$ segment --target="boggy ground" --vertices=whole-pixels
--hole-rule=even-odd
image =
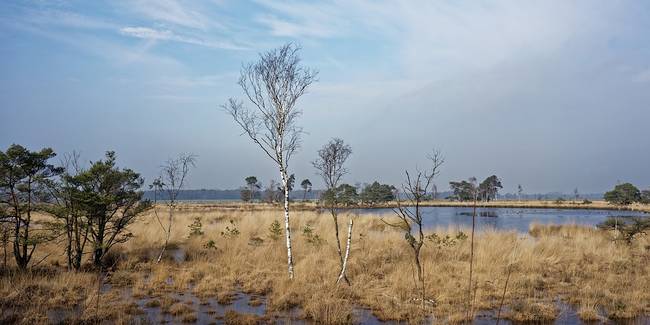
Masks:
[[[287,279],[284,234],[273,240],[269,227],[275,219],[283,224],[281,211],[249,211],[205,209],[177,212],[172,232],[172,243],[165,259],[159,264],[154,263],[164,235],[152,214],[146,215],[130,228],[135,237],[114,250],[106,262],[108,266],[101,282],[96,271],[71,272],[65,271],[63,249],[54,244],[39,249],[35,262],[47,257],[28,274],[18,274],[15,270],[5,271],[0,280],[0,323],[93,323],[100,319],[108,323],[144,323],[161,321],[146,318],[154,308],[169,322],[269,323],[286,320],[288,315],[323,323],[352,323],[361,321],[359,310],[367,307],[379,319],[413,322],[456,323],[465,320],[469,265],[469,240],[427,241],[422,251],[426,293],[424,309],[417,290],[411,252],[401,230],[386,226],[378,217],[340,215],[341,234],[349,217],[356,217],[348,273],[351,285],[335,284],[338,268],[332,217],[313,211],[297,211],[293,213],[292,227],[296,278],[292,281]],[[582,320],[597,320],[631,318],[650,313],[650,240],[647,235],[635,239],[632,245],[612,241],[612,234],[593,229],[570,226],[532,226],[529,235],[503,231],[484,231],[476,234],[473,297],[475,312],[497,310],[509,268],[511,272],[501,317],[518,321],[551,321],[560,315],[559,301],[574,306]],[[247,293],[246,305],[255,306],[264,303],[264,315],[244,314],[221,308],[241,298],[240,293]],[[197,216],[201,218],[203,235],[189,237],[190,225]],[[453,229],[436,230],[439,237],[455,238],[458,232]]]

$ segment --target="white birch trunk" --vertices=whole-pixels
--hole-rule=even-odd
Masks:
[[[159,255],[156,263],[160,263],[165,252],[169,242],[171,230],[172,220],[173,216],[172,209],[171,206],[169,210],[168,223],[168,227],[166,230],[166,235],[165,239],[164,244]]]
[[[353,225],[353,220],[354,219],[350,218],[349,222],[347,239],[345,256],[344,257],[340,275],[339,276],[336,283],[339,283],[341,279],[342,279],[346,276],[345,273],[349,256],[351,244],[352,231]]]
[[[289,220],[289,200],[288,181],[286,171],[281,171],[281,176],[283,184],[284,192],[284,204],[285,226],[286,241],[287,249],[288,265],[288,269],[289,279],[293,279],[294,275],[292,254],[291,243],[290,218]]]

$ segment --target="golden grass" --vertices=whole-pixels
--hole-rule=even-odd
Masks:
[[[650,204],[644,204],[636,203],[625,206],[612,205],[605,201],[601,200],[591,201],[591,203],[583,203],[581,199],[576,201],[570,200],[566,200],[559,203],[554,200],[498,200],[487,202],[478,202],[478,206],[482,207],[501,208],[525,208],[548,209],[586,209],[609,210],[639,211],[650,213]],[[272,210],[282,209],[281,204],[273,204],[258,202],[250,203],[238,201],[217,201],[208,203],[188,203],[180,204],[178,208],[186,212],[200,212],[218,209],[224,211],[249,211]],[[473,202],[466,202],[442,200],[431,200],[421,202],[421,205],[427,207],[469,207],[473,206]],[[310,211],[317,210],[321,207],[317,201],[297,201],[292,204],[292,210],[297,211]],[[359,205],[360,208],[390,208],[398,206],[396,201],[389,201],[391,202],[378,203],[371,205]]]
[[[281,313],[298,306],[304,317],[323,323],[352,323],[354,308],[367,307],[379,318],[418,322],[428,317],[438,323],[457,322],[464,320],[469,258],[469,241],[439,247],[427,242],[422,251],[427,300],[423,311],[417,290],[411,252],[401,231],[387,226],[374,216],[356,217],[348,271],[351,286],[334,284],[339,271],[331,218],[315,211],[294,211],[292,222],[296,278],[292,281],[287,279],[284,239],[270,240],[268,228],[273,220],[281,220],[282,212],[271,210],[210,209],[200,205],[197,210],[185,209],[177,213],[171,236],[172,247],[184,251],[184,256],[174,258],[175,249],[170,249],[162,264],[154,264],[164,236],[151,213],[129,228],[136,237],[110,253],[119,261],[107,276],[112,289],[102,293],[100,311],[96,307],[97,274],[66,272],[60,267],[65,261],[61,248],[55,245],[40,247],[39,256],[51,254],[35,273],[23,274],[5,274],[0,280],[0,308],[14,313],[0,321],[23,323],[47,323],[49,310],[57,308],[72,310],[78,305],[78,321],[90,321],[98,317],[118,323],[127,323],[143,312],[134,303],[135,298],[152,297],[161,308],[181,321],[191,322],[196,319],[196,308],[171,297],[172,294],[190,292],[202,299],[212,298],[227,304],[237,291],[266,296],[267,313]],[[504,317],[521,321],[554,319],[559,313],[555,302],[560,299],[574,306],[584,320],[601,319],[600,310],[609,318],[627,318],[650,313],[650,237],[638,237],[631,246],[613,242],[608,233],[579,226],[550,227],[533,225],[529,236],[509,231],[488,230],[477,233],[474,271],[476,275],[475,306],[484,311],[498,308],[508,266],[513,268],[505,299]],[[301,232],[307,224],[325,241],[320,245],[310,244]],[[201,217],[204,235],[188,239],[189,229],[194,217]],[[224,316],[227,323],[261,321],[254,316],[231,313]],[[233,220],[241,235],[229,239],[220,234]],[[436,229],[437,234],[456,234],[456,229]],[[264,242],[251,244],[252,237],[260,237]],[[209,240],[214,240],[215,247],[205,247]],[[342,221],[353,216],[342,214]]]

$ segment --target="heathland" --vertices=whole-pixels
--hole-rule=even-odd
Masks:
[[[106,258],[105,267],[100,273],[89,265],[76,272],[67,270],[61,243],[49,242],[36,252],[33,266],[26,272],[6,271],[0,280],[1,323],[93,323],[99,320],[117,323],[155,323],[163,320],[181,322],[269,323],[290,318],[323,323],[355,323],[372,318],[413,322],[456,323],[468,320],[467,290],[470,254],[469,229],[425,229],[427,238],[421,252],[425,293],[423,301],[413,265],[413,253],[404,238],[404,231],[387,225],[393,218],[340,213],[339,220],[355,219],[347,274],[350,284],[336,284],[339,268],[332,219],[327,213],[296,204],[292,221],[295,268],[295,279],[289,280],[286,273],[286,250],[282,230],[274,221],[282,222],[282,210],[264,205],[182,205],[176,213],[167,252],[160,263],[155,262],[165,237],[151,209],[128,228],[132,239],[114,247]],[[470,319],[486,314],[516,321],[551,321],[560,317],[564,308],[573,309],[581,320],[634,319],[650,313],[650,237],[641,233],[630,243],[617,240],[614,232],[573,225],[551,226],[533,225],[527,234],[510,231],[483,230],[476,233]],[[221,306],[227,306],[243,295],[249,298],[243,305],[226,311]],[[167,207],[158,205],[155,210],[164,215]],[[261,313],[255,307],[262,304],[264,308]],[[252,308],[258,312],[246,314]]]

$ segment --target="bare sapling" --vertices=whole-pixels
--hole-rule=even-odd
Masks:
[[[406,239],[413,252],[414,262],[417,272],[417,277],[420,284],[420,290],[422,307],[424,310],[425,296],[425,282],[420,254],[425,238],[423,230],[423,219],[421,203],[427,198],[427,193],[431,193],[434,179],[440,173],[440,168],[444,162],[444,158],[439,150],[434,150],[432,154],[428,156],[430,167],[425,170],[416,169],[415,173],[411,174],[408,170],[405,171],[406,177],[406,181],[402,186],[402,193],[397,193],[395,196],[397,207],[393,209],[400,221],[393,223],[382,220],[390,226],[396,227],[404,230]]]
[[[322,178],[325,184],[326,191],[321,199],[326,206],[333,218],[337,252],[339,257],[340,267],[340,275],[337,279],[337,283],[342,279],[349,285],[350,283],[345,273],[346,257],[349,251],[350,239],[352,228],[352,220],[350,217],[349,232],[345,256],[342,251],[339,234],[338,213],[338,207],[340,203],[337,196],[336,190],[342,177],[349,172],[344,165],[346,161],[352,152],[351,147],[344,143],[343,139],[333,138],[318,151],[318,158],[311,163],[317,170],[317,172]]]
[[[299,47],[290,43],[262,54],[261,53],[258,61],[243,66],[238,83],[253,108],[244,106],[243,102],[231,98],[226,104],[222,106],[225,110],[243,130],[246,135],[277,165],[281,177],[284,195],[284,209],[288,275],[291,280],[294,276],[289,211],[289,176],[288,171],[290,159],[300,146],[300,142],[303,131],[296,123],[302,112],[296,105],[298,99],[305,94],[309,86],[316,80],[317,72],[302,66],[298,55]]]
[[[195,167],[196,157],[194,154],[187,154],[183,153],[178,155],[176,159],[170,158],[160,167],[160,175],[154,181],[151,187],[154,191],[154,205],[157,203],[159,193],[165,193],[165,204],[168,209],[168,213],[167,222],[164,224],[159,216],[156,208],[154,207],[154,214],[164,233],[164,242],[158,257],[156,263],[160,263],[169,243],[175,210],[177,206],[178,195],[184,186],[191,167]]]
[[[503,290],[501,296],[496,318],[497,320],[496,324],[499,325],[501,317],[501,312],[503,307],[508,286],[511,276],[512,272],[516,270],[518,259],[517,260],[518,248],[517,243],[515,243],[515,246],[509,257],[507,261],[506,268],[506,277]]]
[[[473,314],[472,293],[473,270],[474,262],[474,245],[475,229],[477,209],[477,204],[479,193],[476,177],[471,177],[469,180],[473,201],[472,226],[471,230],[470,243],[470,251],[469,272],[468,287],[467,291],[466,310],[466,316],[467,320],[473,319]]]

